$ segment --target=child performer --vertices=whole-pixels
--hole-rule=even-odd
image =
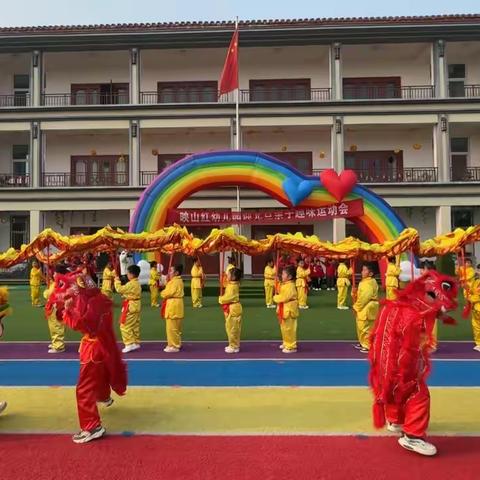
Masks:
[[[306,267],[304,259],[299,259],[296,274],[296,283],[298,303],[298,307],[301,309],[307,309],[310,307],[307,305],[308,293],[308,287],[307,283],[310,273],[310,268]]]
[[[138,279],[140,272],[140,268],[136,265],[130,265],[127,269],[127,276],[128,282],[122,286],[121,279],[116,275],[114,285],[116,290],[123,298],[122,310],[120,320],[120,328],[122,339],[124,343],[123,353],[128,353],[140,349],[140,324],[141,302],[141,286]]]
[[[34,260],[31,267],[29,284],[30,284],[32,307],[41,307],[43,306],[40,301],[40,287],[44,278],[38,261]]]
[[[102,290],[101,288],[102,293],[110,298],[114,297],[113,296],[113,284],[115,277],[115,272],[112,265],[112,261],[108,261],[103,271],[102,278]]]
[[[399,277],[401,270],[399,267],[399,262],[400,256],[396,257],[398,258],[392,257],[388,259],[388,264],[386,272],[386,279],[385,283],[386,291],[386,300],[396,300],[396,293],[399,287]]]
[[[3,325],[2,320],[12,312],[12,311],[8,302],[9,294],[7,287],[0,287],[0,338],[3,334],[4,329]],[[0,415],[7,407],[7,401],[0,401]]]
[[[73,273],[65,276],[56,276],[55,283],[55,288],[49,299],[50,309],[57,312],[57,318],[61,319],[68,327],[83,334],[79,349],[80,365],[80,371],[77,383],[76,394],[78,414],[81,431],[72,437],[73,441],[80,444],[89,442],[102,437],[106,431],[102,425],[98,410],[97,404],[102,404],[107,407],[112,406],[111,389],[120,395],[126,394],[127,378],[126,365],[122,360],[116,342],[113,326],[112,301],[100,292],[91,278],[82,274]]]
[[[460,284],[463,288],[463,295],[466,300],[469,294],[468,291],[472,285],[475,278],[475,270],[473,267],[472,260],[468,257],[464,262],[464,266],[457,266],[455,272],[459,280]]]
[[[225,326],[229,345],[225,349],[225,353],[232,354],[239,353],[240,349],[241,324],[242,318],[242,306],[240,302],[239,296],[241,273],[239,269],[235,268],[228,271],[228,282],[224,294],[219,297],[219,302],[223,309],[225,317]]]
[[[335,289],[335,284],[336,272],[335,263],[331,260],[327,260],[325,272],[326,276],[326,280],[327,290],[330,291],[334,291]]]
[[[321,260],[317,258],[314,262],[311,269],[312,285],[313,290],[317,291],[321,291],[321,286],[322,280],[324,276],[324,272],[323,267],[320,261]]]
[[[156,261],[152,261],[150,264],[150,268],[149,285],[151,301],[151,307],[159,307],[158,299],[159,293],[159,285],[160,273],[158,270]]]
[[[442,312],[454,310],[457,306],[457,287],[454,279],[433,271],[429,271],[397,293],[397,300],[385,302],[375,323],[371,339],[372,345],[369,357],[371,367],[370,374],[370,382],[374,396],[373,419],[375,428],[383,428],[387,422],[387,430],[403,435],[397,441],[404,449],[428,456],[436,455],[437,450],[435,446],[425,441],[430,415],[430,395],[426,382],[430,369],[429,349],[425,337],[432,329],[432,324],[438,316],[444,316],[444,322],[452,323],[452,319],[446,318]]]
[[[356,298],[353,308],[356,320],[357,335],[359,343],[356,347],[363,353],[368,353],[370,346],[370,333],[372,329],[379,310],[378,293],[378,285],[373,276],[374,274],[371,264],[364,264],[361,273],[362,279],[358,286],[358,290],[355,294]]]
[[[337,269],[337,309],[342,310],[348,310],[349,307],[346,304],[348,292],[348,288],[351,286],[350,278],[352,275],[352,270],[346,266],[345,262],[340,262]]]
[[[283,353],[288,354],[297,352],[297,322],[299,314],[297,296],[297,289],[295,284],[296,276],[296,268],[292,265],[284,268],[282,272],[280,291],[273,299],[277,306],[277,314],[280,324],[282,339],[282,343],[280,347]]]
[[[47,302],[45,306],[45,315],[47,320],[51,341],[51,342],[48,348],[48,354],[54,354],[65,352],[65,324],[58,320],[55,305],[48,301],[55,288],[55,278],[59,275],[66,275],[68,272],[66,265],[60,264],[56,264],[55,269],[54,278],[51,279],[49,286],[42,294]]]
[[[469,292],[469,296],[468,300],[470,305],[471,313],[472,316],[471,319],[473,335],[473,339],[475,344],[474,349],[475,351],[480,352],[480,280],[479,275],[480,269],[480,265],[477,265],[477,274],[470,287]]]
[[[199,258],[195,258],[191,271],[191,278],[192,276],[191,285],[191,292],[192,304],[193,308],[203,308],[203,288],[205,281],[205,275]]]
[[[274,293],[276,277],[276,269],[273,259],[268,259],[265,266],[264,271],[264,284],[266,307],[269,308],[276,308],[273,301],[273,297]]]
[[[163,301],[161,312],[166,322],[166,327],[167,345],[163,351],[167,353],[178,353],[182,345],[182,325],[184,317],[184,287],[183,280],[181,276],[183,272],[183,265],[177,265],[171,268],[170,278],[161,294]]]

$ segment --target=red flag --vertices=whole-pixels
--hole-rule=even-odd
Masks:
[[[238,29],[236,29],[232,37],[227,54],[219,83],[219,96],[232,91],[239,87],[238,76]]]

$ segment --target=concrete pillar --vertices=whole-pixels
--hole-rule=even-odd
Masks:
[[[434,166],[436,166],[438,171],[438,181],[446,183],[450,181],[450,144],[449,131],[448,116],[439,114],[437,124],[433,127],[434,145],[433,154],[434,152]]]
[[[438,98],[448,98],[448,70],[447,59],[445,53],[445,42],[442,40],[438,40],[432,45],[431,68],[431,74],[433,83],[435,87],[435,96]]]
[[[335,117],[332,127],[331,134],[331,148],[332,168],[339,172],[343,171],[344,167],[344,133],[343,117]]]
[[[129,184],[132,186],[140,186],[140,134],[141,136],[140,127],[140,122],[136,120],[131,120],[130,124],[129,133],[130,140],[129,141],[130,152],[129,153],[130,175],[130,180]]]
[[[330,78],[331,96],[332,100],[341,100],[343,95],[342,88],[343,84],[342,75],[341,43],[333,43],[330,47],[329,64],[330,62]]]
[[[42,148],[41,143],[42,134],[41,129],[41,124],[38,122],[31,122],[30,143],[30,153],[31,161],[30,165],[31,171],[31,185],[33,188],[37,188],[41,186],[42,182],[41,175],[41,164],[42,160],[41,155]]]
[[[43,57],[42,52],[38,51],[32,52],[31,71],[31,83],[30,87],[31,97],[31,106],[40,106],[42,103],[42,94],[43,90],[42,86],[43,78],[42,68],[43,64]]]
[[[40,211],[38,210],[30,210],[29,229],[29,236],[30,234],[29,240],[31,241],[41,232],[43,228],[42,221],[42,215]]]
[[[436,215],[436,235],[442,235],[451,232],[452,230],[451,206],[447,205],[443,205],[438,207],[437,206]]]
[[[336,243],[344,239],[345,239],[346,233],[346,220],[343,218],[336,218],[334,219],[333,220],[333,242]]]
[[[140,69],[141,71],[140,62],[140,51],[136,48],[132,48],[130,51],[130,104],[138,104],[141,102],[140,81]]]

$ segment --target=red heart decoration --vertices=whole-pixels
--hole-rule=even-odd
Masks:
[[[339,176],[333,169],[328,169],[320,173],[320,179],[325,189],[339,202],[341,201],[350,193],[357,183],[357,176],[353,170],[343,170]]]

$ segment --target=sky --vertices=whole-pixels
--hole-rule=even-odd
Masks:
[[[480,0],[404,0],[397,2],[382,0],[345,0],[341,1],[313,0],[171,0],[81,0],[17,0],[13,2],[0,1],[0,26],[56,25],[114,23],[155,22],[202,20],[225,20],[234,19],[236,15],[241,19],[265,19],[300,18],[377,16],[422,15],[457,13],[480,13]]]

